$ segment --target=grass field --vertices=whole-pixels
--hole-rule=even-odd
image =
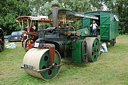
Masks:
[[[117,39],[117,43],[116,43],[115,47],[109,47],[108,50],[110,52],[106,53],[103,53],[100,57],[98,61],[94,63],[90,63],[86,64],[84,63],[80,64],[78,63],[74,63],[70,61],[66,60],[61,60],[65,63],[64,67],[63,65],[59,74],[56,78],[49,80],[45,81],[31,76],[25,73],[24,70],[20,69],[20,67],[22,64],[23,57],[25,53],[24,49],[21,47],[21,43],[19,42],[14,43],[18,46],[14,49],[7,49],[6,47],[4,51],[0,53],[0,85],[128,85],[128,36],[124,36],[120,35]]]

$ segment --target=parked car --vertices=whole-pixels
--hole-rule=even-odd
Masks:
[[[11,41],[21,41],[22,32],[26,32],[24,31],[14,31],[14,33],[13,31],[9,37],[8,38],[9,43]]]
[[[11,35],[6,35],[5,34],[4,39],[8,39]]]

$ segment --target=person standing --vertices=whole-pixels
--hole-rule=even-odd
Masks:
[[[92,26],[92,31],[93,35],[96,35],[96,29],[98,26],[95,21],[96,20],[93,20],[93,24],[90,25],[91,28]]]

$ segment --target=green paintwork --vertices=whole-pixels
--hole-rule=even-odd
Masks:
[[[118,21],[115,20],[114,16],[115,15],[111,13],[107,13],[101,12],[100,15],[101,15],[100,18],[100,27],[101,39],[104,40],[111,40],[117,37],[118,35]]]
[[[42,56],[41,60],[40,60],[39,65],[40,71],[42,68],[42,66],[44,66],[48,67],[50,62],[50,58],[49,51],[45,52]],[[57,68],[50,69],[52,70],[52,74],[50,75],[48,75],[48,71],[42,72],[41,75],[44,79],[50,79],[54,77],[58,72],[60,67],[55,67]],[[60,63],[59,54],[58,56],[57,52],[55,52],[55,62],[58,66]],[[48,56],[48,60],[46,62],[44,59],[45,56]]]
[[[78,36],[86,36],[90,35],[90,31],[86,28],[82,29],[76,30],[80,32],[80,34],[75,34]],[[86,30],[86,34],[85,32]]]
[[[81,63],[82,61],[82,44],[83,40],[75,40],[77,41],[72,41],[72,47],[73,45],[72,49],[73,47],[72,52],[72,61],[75,62]]]
[[[63,41],[65,42],[65,51],[68,51],[70,46],[69,46],[71,42],[68,40]]]
[[[86,27],[90,28],[90,21],[92,21],[88,18],[83,18],[82,28],[83,27],[84,28]]]
[[[118,22],[115,18],[116,15],[117,19],[119,17],[115,14],[108,12],[101,11],[97,12],[98,11],[94,12],[89,12],[85,14],[90,15],[98,16],[100,20],[100,31],[101,41],[109,41],[117,37],[118,35],[118,26],[119,20]],[[87,19],[83,18],[83,27],[88,26],[90,26],[91,22],[90,24],[91,20],[89,19]]]

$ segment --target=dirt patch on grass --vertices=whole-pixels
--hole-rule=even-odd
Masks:
[[[128,43],[128,37],[117,37],[117,41],[116,39],[117,43]]]
[[[6,42],[5,40],[5,45],[7,45],[11,43],[13,43],[17,46],[19,47],[22,46],[22,42]]]

